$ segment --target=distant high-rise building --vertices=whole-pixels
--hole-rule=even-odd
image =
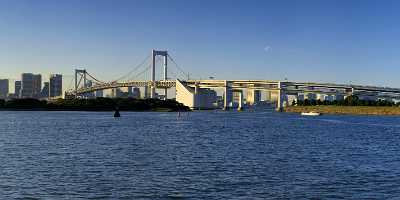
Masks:
[[[42,82],[41,76],[40,74],[24,73],[22,75],[21,93],[21,97],[24,98],[36,98],[40,97],[42,86]]]
[[[7,79],[0,79],[0,98],[7,98],[9,91],[9,80]]]
[[[135,87],[133,88],[132,89],[132,97],[136,98],[140,98],[140,88]]]
[[[128,87],[127,90],[127,97],[136,98],[140,98],[140,89],[135,87]]]
[[[33,96],[36,97],[40,97],[41,92],[42,88],[42,78],[40,74],[36,74],[35,76],[34,74],[33,83],[33,93],[34,91]]]
[[[112,97],[115,98],[119,98],[123,96],[123,93],[120,88],[114,88],[110,91],[112,91],[111,94]]]
[[[134,87],[129,86],[128,88],[127,86],[127,91],[128,97],[131,97],[132,95],[132,91],[133,93],[132,88]]]
[[[50,83],[48,82],[44,82],[44,84],[43,88],[41,92],[41,97],[43,98],[47,98],[49,97]]]
[[[21,81],[15,81],[15,89],[14,96],[17,98],[19,98],[21,93],[21,83],[22,85]]]
[[[49,90],[49,97],[57,97],[62,96],[62,75],[60,74],[52,74],[50,75]]]
[[[89,92],[91,93],[86,93],[84,96],[88,98],[94,98],[95,97],[95,93],[93,92]],[[91,80],[87,80],[85,84],[86,87],[92,87],[93,86],[93,82]]]
[[[143,97],[144,99],[149,98],[150,98],[150,93],[151,89],[147,86],[145,86],[143,90]]]
[[[103,90],[99,90],[95,92],[95,97],[103,97],[104,93],[104,91]]]

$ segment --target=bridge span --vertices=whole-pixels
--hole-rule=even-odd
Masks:
[[[312,82],[302,82],[271,80],[219,80],[209,79],[195,80],[187,78],[185,79],[172,79],[168,77],[168,59],[175,64],[182,71],[166,51],[153,50],[151,54],[151,64],[142,72],[151,71],[150,80],[137,80],[133,79],[127,80],[118,80],[107,82],[101,81],[97,79],[85,70],[79,69],[75,70],[75,88],[66,92],[65,98],[86,98],[86,94],[92,93],[96,91],[118,88],[133,87],[144,88],[151,92],[143,98],[158,98],[156,90],[164,91],[163,98],[167,98],[167,90],[175,87],[175,96],[176,100],[194,109],[209,109],[215,107],[218,100],[217,91],[222,92],[222,107],[226,109],[233,107],[241,109],[244,103],[251,105],[261,101],[261,96],[265,96],[264,99],[276,103],[276,107],[280,110],[283,106],[288,105],[291,99],[312,98],[316,95],[325,96],[322,98],[333,99],[343,98],[350,95],[355,95],[367,98],[379,98],[400,100],[400,88],[381,87],[356,85],[350,84],[316,83]],[[163,57],[163,69],[162,80],[156,80],[156,71],[157,57]],[[88,85],[88,79],[92,81]]]
[[[345,97],[351,95],[387,98],[400,99],[400,88],[378,87],[371,86],[351,85],[340,84],[301,82],[262,80],[178,80],[139,81],[134,80],[121,82],[113,82],[98,84],[88,87],[83,87],[67,92],[65,96],[82,98],[85,94],[92,93],[96,91],[117,88],[131,87],[148,88],[154,88],[154,90],[175,88],[176,95],[175,98],[188,106],[195,108],[211,108],[200,101],[202,95],[206,95],[207,91],[214,90],[223,90],[223,106],[226,110],[230,107],[233,100],[233,93],[242,93],[238,95],[239,105],[236,106],[240,108],[245,101],[244,92],[247,92],[247,102],[253,102],[260,101],[260,97],[255,97],[253,93],[253,100],[248,99],[250,93],[267,92],[270,99],[275,102],[278,110],[289,103],[288,95],[295,96],[297,100],[300,94],[318,94],[342,96]],[[147,98],[158,98],[156,97],[147,96]],[[275,98],[270,97],[275,95]],[[207,89],[204,91],[200,90]]]

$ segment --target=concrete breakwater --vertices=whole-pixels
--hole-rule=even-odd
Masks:
[[[284,111],[287,112],[301,113],[302,112],[317,112],[325,114],[345,114],[366,115],[400,115],[400,107],[394,106],[326,106],[322,105],[320,106],[292,106],[284,108]]]

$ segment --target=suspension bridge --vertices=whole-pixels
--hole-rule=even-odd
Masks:
[[[380,87],[345,84],[320,83],[265,80],[216,80],[212,79],[204,80],[191,80],[189,76],[174,60],[167,51],[152,50],[151,54],[145,58],[142,62],[126,74],[113,81],[104,81],[100,80],[84,69],[76,69],[74,77],[74,89],[66,91],[65,98],[86,98],[87,94],[102,90],[130,87],[140,87],[145,89],[145,93],[144,98],[160,98],[156,91],[163,91],[162,98],[168,99],[168,89],[175,88],[175,99],[180,102],[194,109],[208,109],[215,108],[215,103],[218,99],[215,90],[222,91],[222,108],[227,109],[234,107],[241,109],[244,103],[249,104],[254,104],[261,100],[261,92],[266,93],[266,99],[275,102],[278,110],[289,103],[289,96],[299,99],[302,95],[317,94],[335,98],[355,95],[373,99],[383,99],[400,100],[400,88]],[[162,63],[162,73],[157,73],[157,66]],[[173,63],[172,68],[168,63]],[[244,97],[245,91],[247,95]]]

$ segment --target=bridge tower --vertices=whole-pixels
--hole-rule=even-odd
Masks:
[[[79,96],[78,95],[78,91],[79,85],[81,84],[82,78],[83,80],[83,87],[86,87],[87,85],[87,79],[86,75],[87,73],[85,69],[75,69],[75,97]],[[78,76],[80,77],[78,81]]]
[[[155,73],[156,57],[159,56],[163,56],[164,58],[164,71],[163,76],[164,80],[166,80],[168,79],[167,74],[167,70],[168,52],[166,51],[152,50],[152,65],[151,76],[152,86],[151,84],[150,98],[156,98],[155,93],[155,82],[156,80]],[[165,99],[167,99],[167,88],[165,88],[164,91]]]

